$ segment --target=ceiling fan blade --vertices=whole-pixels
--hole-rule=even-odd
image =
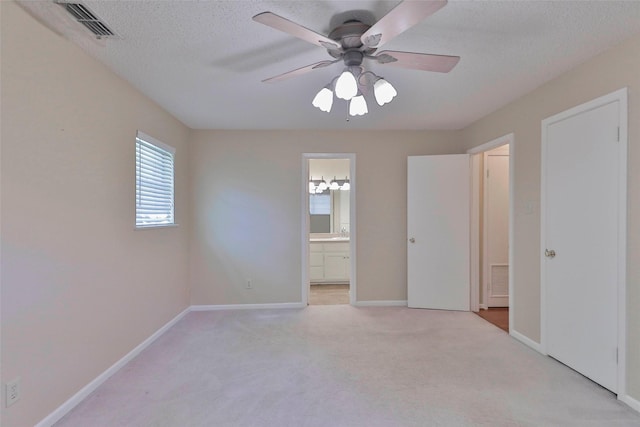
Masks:
[[[322,68],[333,64],[339,61],[340,59],[332,61],[322,61],[303,67],[269,78],[261,81],[267,83],[274,83],[301,75],[311,71],[315,69]]]
[[[341,50],[339,43],[289,20],[271,12],[264,12],[254,16],[252,19],[255,21],[271,27],[294,36],[308,42],[325,48],[331,50]]]
[[[404,68],[427,71],[446,73],[452,70],[459,61],[461,57],[457,56],[438,55],[418,53],[395,51],[382,51],[371,58],[382,64]]]
[[[365,32],[361,37],[361,42],[366,46],[372,48],[376,48],[380,47],[401,33],[410,28],[434,13],[443,7],[447,4],[447,0],[421,1],[403,1],[399,4]]]

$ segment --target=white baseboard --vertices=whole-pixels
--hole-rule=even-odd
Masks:
[[[308,305],[299,301],[295,303],[277,303],[255,304],[240,304],[218,305],[192,305],[190,308],[191,311],[206,311],[229,310],[256,309],[281,309],[304,308]]]
[[[484,310],[488,310],[488,308],[486,304],[479,304],[479,309]]]
[[[407,300],[372,300],[370,301],[356,301],[354,305],[358,307],[370,307],[391,306],[400,306],[407,307]]]
[[[624,394],[626,395],[618,396],[619,400],[627,405],[636,411],[640,412],[640,401],[631,397],[630,395]]]
[[[140,353],[157,339],[180,320],[190,311],[190,307],[188,307],[159,329],[153,334],[93,380],[46,417],[34,427],[51,427],[63,417],[109,378]]]
[[[542,349],[541,345],[538,343],[518,332],[512,329],[511,328],[510,334],[512,337],[542,354],[546,355],[546,354]]]

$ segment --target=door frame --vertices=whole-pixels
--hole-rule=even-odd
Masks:
[[[619,154],[618,199],[618,263],[617,270],[618,276],[617,291],[618,309],[617,330],[618,351],[617,394],[619,399],[626,396],[626,292],[627,226],[627,161],[628,139],[628,116],[627,89],[626,87],[574,107],[544,119],[541,123],[541,162],[540,219],[540,283],[541,287],[540,304],[541,309],[540,340],[540,352],[548,356],[546,346],[547,330],[546,317],[546,273],[544,257],[546,220],[546,156],[548,140],[547,127],[554,123],[613,102],[619,102],[619,141],[620,147]]]
[[[482,229],[482,252],[483,256],[482,267],[481,286],[483,290],[483,297],[480,306],[486,309],[490,309],[489,298],[489,285],[492,265],[500,265],[504,266],[506,264],[491,264],[485,255],[489,253],[489,203],[487,202],[489,194],[488,184],[487,180],[489,168],[489,152],[501,147],[510,145],[506,143],[492,149],[482,152],[483,161],[482,196],[483,201],[482,206],[482,216],[483,220],[481,225]],[[506,178],[510,182],[510,175]],[[507,258],[507,268],[509,264],[509,260]],[[508,240],[507,244],[510,247]],[[510,157],[510,152],[508,156]]]
[[[356,236],[357,232],[356,219],[356,157],[355,153],[302,153],[301,208],[302,229],[301,238],[302,268],[301,294],[302,304],[306,306],[308,303],[310,288],[309,258],[310,254],[309,241],[310,228],[309,209],[309,159],[349,159],[349,178],[350,182],[349,205],[349,218],[350,222],[349,231],[349,246],[350,266],[349,293],[350,305],[355,305],[357,300],[356,292]]]
[[[514,246],[514,240],[515,184],[515,138],[514,133],[510,133],[467,150],[467,154],[471,154],[471,166],[472,170],[471,177],[472,198],[471,205],[470,249],[471,275],[470,279],[471,287],[471,311],[478,312],[481,308],[486,309],[486,298],[487,290],[483,288],[483,303],[479,302],[480,278],[479,266],[480,260],[480,235],[481,225],[479,220],[480,216],[480,168],[479,159],[485,152],[504,145],[509,145],[509,210],[508,239],[509,243],[508,258],[509,265],[508,270],[509,278],[508,282],[509,294],[509,331],[511,335],[513,331],[515,307],[513,303],[514,299],[514,288],[513,284],[514,272],[513,254]]]

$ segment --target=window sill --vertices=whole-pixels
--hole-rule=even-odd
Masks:
[[[135,226],[134,229],[135,231],[144,230],[154,229],[171,228],[177,227],[180,225],[175,223],[173,224],[161,224],[142,226]]]

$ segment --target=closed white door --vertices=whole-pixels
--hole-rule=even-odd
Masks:
[[[558,120],[546,119],[543,123],[543,171],[542,250],[545,254],[542,259],[542,269],[544,290],[546,350],[548,354],[612,391],[617,391],[618,290],[618,259],[619,255],[618,232],[620,187],[619,182],[619,101],[601,105]]]
[[[485,284],[484,288],[487,293],[486,303],[488,307],[509,307],[508,277],[509,267],[508,263],[509,221],[509,162],[508,145],[484,153],[485,168],[484,217],[485,224],[483,260],[484,260],[483,273]]]
[[[462,155],[414,156],[408,158],[408,241],[407,245],[408,267],[408,307],[467,311],[470,309],[469,260],[470,162],[469,154]]]

